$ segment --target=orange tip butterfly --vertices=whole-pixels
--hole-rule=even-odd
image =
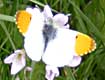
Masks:
[[[94,40],[92,38],[85,34],[81,33],[77,31],[72,30],[64,28],[62,27],[68,27],[68,25],[65,26],[65,25],[68,21],[68,17],[66,15],[62,14],[58,14],[54,16],[52,14],[51,10],[48,5],[46,7],[45,5],[44,11],[41,12],[39,9],[40,8],[29,8],[25,10],[21,11],[18,11],[16,14],[16,23],[18,27],[20,32],[24,35],[25,35],[24,43],[24,47],[28,56],[33,60],[35,61],[39,61],[41,58],[46,64],[58,67],[61,67],[66,65],[71,66],[75,66],[79,65],[79,64],[81,60],[81,56],[85,55],[95,50],[96,48],[96,44]],[[44,35],[51,35],[50,36],[46,38],[48,39],[52,37],[51,36],[55,37],[53,38],[46,43],[45,40],[47,39],[43,36],[43,32],[45,28],[45,26],[46,24],[49,29],[45,31],[48,33]],[[75,59],[76,56],[79,60],[79,62],[77,64],[73,63],[77,61]],[[59,16],[63,16],[63,18],[66,21],[61,20],[62,18],[62,17]],[[53,27],[51,31],[49,31],[50,27]],[[53,33],[54,35],[50,34]],[[45,47],[46,44],[46,49]]]

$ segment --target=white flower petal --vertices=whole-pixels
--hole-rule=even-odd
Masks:
[[[24,61],[22,63],[21,60],[14,59],[16,60],[14,61],[13,62],[11,68],[11,74],[13,75],[17,74],[20,70],[24,68],[26,63],[25,63],[25,59],[23,59]]]
[[[14,58],[16,58],[16,54],[14,53],[4,59],[4,63],[9,64],[13,62]]]
[[[32,70],[32,68],[28,66],[25,68],[25,71],[27,71],[31,72]]]
[[[13,52],[17,55],[20,54],[24,54],[24,50],[17,50]]]
[[[18,76],[14,79],[16,80],[20,80],[19,76]]]
[[[46,65],[46,75],[45,76],[47,80],[53,80],[55,76],[56,77],[59,76],[59,72],[58,68],[52,66]]]
[[[24,50],[16,50],[16,52],[15,50],[13,54],[12,54],[4,60],[4,62],[9,64],[12,63],[11,68],[11,74],[15,75],[17,73],[24,67],[26,63],[25,62],[25,54]]]
[[[46,19],[47,18],[52,18],[53,16],[51,9],[48,5],[45,5],[43,13]]]
[[[78,66],[81,62],[82,59],[81,56],[74,56],[73,58],[68,65],[68,66],[73,67],[74,67]]]
[[[57,14],[53,17],[53,21],[61,26],[64,26],[68,21],[68,16],[60,13],[61,14]]]

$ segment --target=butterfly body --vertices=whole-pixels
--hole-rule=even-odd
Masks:
[[[43,28],[43,34],[42,34],[44,38],[45,43],[44,52],[46,48],[49,41],[54,39],[56,36],[56,29],[52,27],[54,26],[46,24],[45,24]]]

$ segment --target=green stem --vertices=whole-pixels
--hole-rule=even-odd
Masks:
[[[35,63],[37,62],[33,61],[32,62],[31,66],[32,70],[30,74],[30,80],[32,80],[32,76],[34,71]]]
[[[15,80],[15,75],[13,75],[12,78],[12,80]]]

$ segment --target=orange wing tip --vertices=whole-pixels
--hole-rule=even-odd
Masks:
[[[93,47],[91,50],[91,52],[95,50],[96,48],[96,43],[97,42],[93,41],[94,46]]]
[[[76,54],[79,56],[83,56],[85,54]]]
[[[81,56],[86,55],[89,53],[90,53],[96,49],[96,45],[95,40],[94,40],[90,37],[84,34],[80,33],[76,36],[76,43],[75,48],[77,55]]]
[[[92,41],[94,42],[90,43],[94,45],[92,46],[91,47],[87,52],[83,53],[83,55],[81,56],[86,55],[89,53],[93,52],[96,48],[96,44],[94,40]]]
[[[31,14],[25,11],[26,10],[20,10],[22,11],[17,11],[15,17],[16,17],[15,24],[16,24],[18,29],[20,30],[18,31],[24,35],[27,31],[29,26],[29,24],[31,20]]]

